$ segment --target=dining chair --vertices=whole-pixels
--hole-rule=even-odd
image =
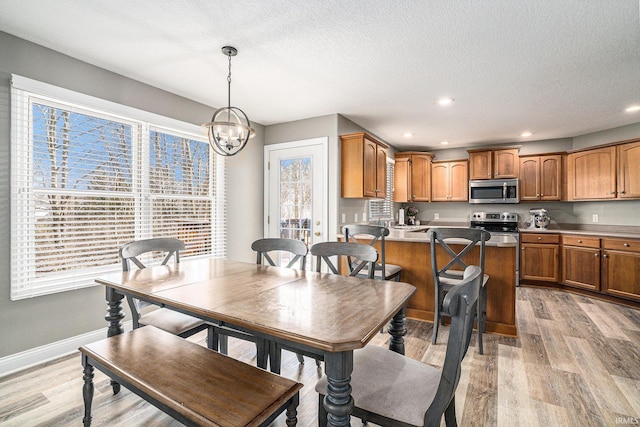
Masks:
[[[369,239],[368,245],[373,246],[380,241],[379,257],[378,261],[375,265],[374,278],[382,280],[392,280],[399,281],[402,269],[399,265],[386,264],[385,251],[385,237],[389,235],[389,229],[383,226],[356,224],[351,224],[342,227],[345,242],[349,242],[350,240],[354,240],[356,235],[362,238]],[[368,271],[366,266],[358,276],[367,277]],[[351,261],[349,258],[348,263],[349,268],[352,269]]]
[[[461,376],[461,364],[467,352],[473,328],[482,279],[482,272],[480,266],[469,266],[464,272],[462,281],[444,297],[443,309],[452,319],[443,367],[439,369],[376,345],[371,344],[354,352],[350,386],[354,405],[351,416],[361,419],[365,423],[370,422],[382,426],[423,427],[440,427],[443,414],[448,427],[456,426],[455,401],[455,392]],[[319,394],[318,426],[327,426],[327,413],[323,404],[327,391],[328,382],[325,375],[316,385],[316,390]]]
[[[262,265],[264,261],[273,267],[278,265],[272,257],[273,253],[288,253],[291,257],[285,268],[294,268],[299,262],[299,269],[304,271],[306,264],[306,259],[308,252],[307,244],[299,240],[283,238],[264,238],[254,241],[250,248],[256,252],[256,264]],[[255,336],[246,332],[238,330],[222,323],[214,325],[214,342],[219,342],[220,346],[220,353],[227,354],[228,348],[228,337],[231,336],[235,338],[256,342],[257,352],[264,352],[265,356],[269,354],[271,367],[271,371],[275,373],[280,373],[281,357],[281,350],[284,349],[296,352],[297,357],[300,363],[304,363],[303,355],[299,351],[279,344],[271,343],[261,340],[256,340]],[[320,366],[320,360],[316,360],[317,365]],[[304,354],[313,357],[317,357],[310,354]]]
[[[312,246],[310,250],[311,254],[316,257],[316,271],[321,272],[322,261],[325,262],[330,272],[334,274],[340,274],[339,270],[336,265],[332,262],[331,258],[337,256],[344,256],[352,258],[352,262],[349,268],[349,276],[357,276],[362,270],[367,269],[367,278],[373,279],[375,270],[374,265],[378,258],[378,252],[374,247],[364,244],[353,242],[321,242]]]
[[[147,325],[151,325],[170,333],[185,338],[193,335],[208,328],[207,344],[208,348],[214,348],[212,328],[200,319],[166,308],[161,307],[138,299],[127,296],[127,301],[131,310],[134,329]],[[153,262],[154,254],[163,256],[160,265],[166,265],[172,257],[177,265],[180,261],[179,252],[185,249],[184,241],[174,238],[152,238],[132,241],[121,246],[119,252],[123,272],[130,271],[131,263],[135,264],[140,270],[146,268],[145,264],[138,258],[145,254]]]
[[[477,317],[478,343],[479,353],[483,355],[483,335],[486,329],[486,286],[489,276],[484,274],[485,254],[485,243],[492,236],[485,230],[477,228],[447,227],[435,227],[429,229],[431,259],[435,298],[434,321],[432,343],[436,345],[439,324],[444,324],[446,314],[442,309],[444,295],[462,282],[463,272],[468,265],[464,258],[475,248],[479,247],[479,259],[478,264],[481,270],[483,279],[480,291]],[[442,250],[438,251],[439,246]]]

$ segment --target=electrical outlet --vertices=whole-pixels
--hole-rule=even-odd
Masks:
[[[437,220],[440,218],[439,213],[434,213],[434,219]]]
[[[362,221],[365,222],[367,221],[366,213],[363,213],[362,216]]]
[[[358,215],[356,212],[354,215],[354,222],[357,223],[358,221]]]
[[[342,213],[341,218],[342,224],[346,223],[346,214],[344,213]]]
[[[597,223],[599,221],[599,217],[598,214],[593,214],[592,217],[592,221],[593,223]]]

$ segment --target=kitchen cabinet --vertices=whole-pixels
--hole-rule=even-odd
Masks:
[[[569,286],[573,286],[594,291],[600,291],[600,239],[595,237],[591,237],[568,235],[562,235],[562,283]]]
[[[395,154],[396,166],[394,170],[394,202],[427,202],[431,201],[431,164],[433,157],[433,153],[423,152],[401,152]],[[400,162],[401,167],[397,168]]]
[[[527,280],[551,282],[559,282],[559,249],[560,238],[559,234],[535,233],[521,233],[520,239],[521,243],[520,272],[520,276],[522,280]]]
[[[469,171],[470,179],[491,179],[514,178],[518,178],[519,162],[518,147],[514,148],[496,149],[488,150],[484,149],[476,150],[467,150],[469,154]]]
[[[431,195],[431,201],[468,201],[468,160],[455,160],[453,161],[444,161],[432,162],[431,167],[432,180]]]
[[[640,142],[625,143],[617,146],[618,168],[617,197],[623,199],[640,198]]]
[[[341,193],[343,198],[384,198],[386,194],[386,161],[388,146],[364,132],[340,136],[341,144]]]
[[[526,156],[520,157],[519,177],[520,189],[520,201],[558,201],[562,199],[562,154],[548,154],[550,155]]]
[[[612,199],[616,199],[616,146],[602,148],[570,153],[567,162],[567,183],[569,192],[568,196],[569,200],[589,200]]]
[[[605,293],[619,297],[640,301],[640,239],[626,239],[602,238],[602,289]]]

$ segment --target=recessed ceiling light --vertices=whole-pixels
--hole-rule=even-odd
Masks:
[[[521,133],[521,137],[528,137],[532,135],[532,132],[528,131],[524,131],[526,132]]]
[[[442,106],[446,106],[450,105],[454,102],[454,98],[445,97],[438,99],[438,104]]]
[[[439,144],[444,145],[448,145],[449,143],[449,141],[443,141]]]
[[[624,111],[629,112],[633,112],[640,111],[640,105],[635,105],[630,107],[629,107]]]
[[[409,138],[413,136],[414,136],[414,134],[410,132],[405,132],[404,135],[405,138]]]

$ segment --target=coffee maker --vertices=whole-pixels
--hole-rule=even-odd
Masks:
[[[550,218],[546,209],[540,208],[530,209],[530,216],[529,220],[525,221],[525,227],[529,229],[546,229],[550,222]]]

